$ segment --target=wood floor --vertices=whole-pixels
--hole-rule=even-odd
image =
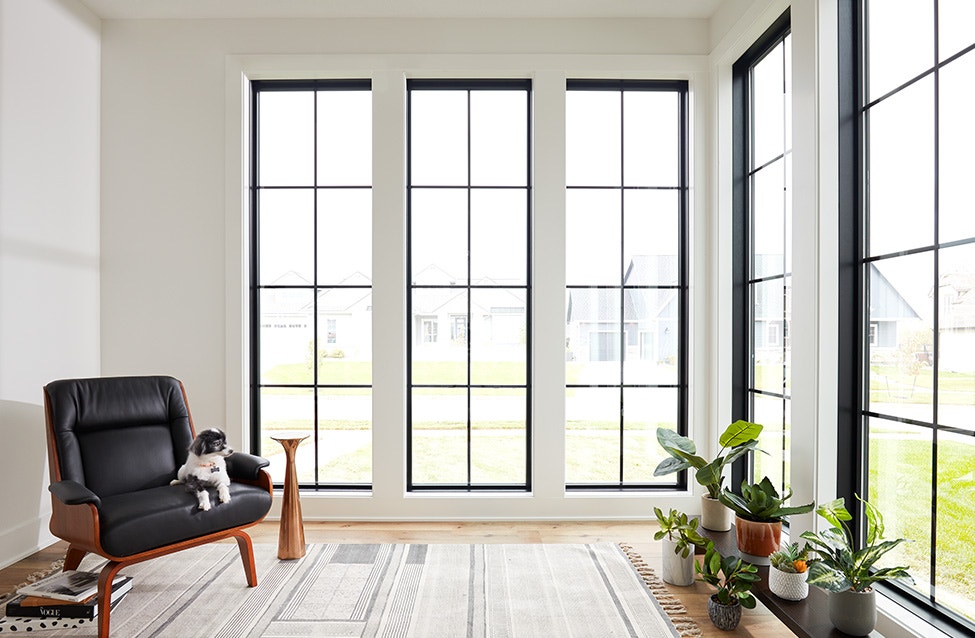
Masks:
[[[421,522],[399,523],[373,522],[305,522],[305,535],[307,543],[591,543],[600,542],[627,543],[633,546],[659,575],[660,565],[660,544],[651,540],[656,523],[640,522]],[[688,587],[668,586],[669,590],[682,601],[690,617],[695,619],[705,638],[735,636],[758,638],[784,638],[791,635],[790,631],[760,604],[755,610],[744,610],[742,622],[734,632],[720,631],[711,624],[706,611],[707,598],[713,590],[701,582]],[[62,557],[67,546],[63,543],[58,543],[0,571],[0,592],[6,592],[22,582],[31,573],[48,567],[53,561]],[[255,543],[277,544],[278,522],[264,522],[250,530]]]

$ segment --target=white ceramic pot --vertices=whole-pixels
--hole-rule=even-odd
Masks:
[[[719,501],[707,495],[702,495],[701,500],[702,515],[701,518],[701,526],[706,529],[713,531],[730,531],[734,518],[734,512],[728,508]]]
[[[678,543],[665,537],[662,541],[662,579],[668,583],[679,586],[691,586],[695,581],[693,545],[690,549],[686,558],[679,553],[674,553]]]
[[[806,581],[808,572],[798,573],[791,573],[782,571],[770,566],[768,574],[768,583],[770,591],[778,597],[788,600],[796,601],[804,599],[808,596],[808,585]]]

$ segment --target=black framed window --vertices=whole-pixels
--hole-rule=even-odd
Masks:
[[[971,506],[975,458],[975,332],[975,312],[969,312],[968,281],[975,281],[975,222],[969,190],[975,163],[971,155],[975,134],[971,110],[975,64],[975,5],[957,1],[884,2],[851,0],[840,4],[841,120],[841,285],[840,445],[853,447],[857,457],[840,463],[839,484],[849,503],[853,491],[864,495],[884,513],[887,538],[909,538],[884,562],[910,565],[916,585],[893,584],[888,588],[907,606],[962,634],[975,631],[975,584],[963,566],[970,552],[967,540],[975,531],[975,511]]]
[[[677,81],[568,80],[566,99],[566,477],[567,489],[633,489],[674,488],[674,477],[653,478],[653,470],[664,455],[656,441],[656,428],[666,427],[687,433],[687,207],[687,82]],[[679,486],[686,486],[686,476],[681,473]]]
[[[407,480],[409,490],[529,490],[531,486],[531,269],[530,239],[531,217],[531,84],[529,80],[436,80],[412,79],[407,81],[408,117],[408,385]]]
[[[755,454],[749,469],[753,482],[767,476],[782,493],[790,484],[791,402],[791,350],[789,332],[792,290],[792,223],[791,188],[792,144],[791,107],[792,102],[790,12],[786,11],[733,66],[734,169],[734,321],[734,380],[733,419],[744,419],[764,425],[759,446],[766,454]],[[740,480],[736,471],[732,486],[737,489]]]
[[[369,488],[372,480],[372,189],[372,117],[370,80],[252,81],[251,272],[251,389],[252,449],[270,460],[273,480],[284,482],[283,448],[270,437],[307,436],[295,454],[298,477],[302,488]]]

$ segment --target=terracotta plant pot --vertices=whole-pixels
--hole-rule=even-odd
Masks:
[[[808,596],[809,587],[806,580],[808,572],[796,573],[784,572],[771,566],[768,573],[768,583],[770,591],[777,596],[786,600],[798,601],[804,599]]]
[[[707,495],[702,495],[701,500],[701,507],[702,511],[701,522],[701,526],[706,529],[713,531],[730,531],[734,518],[734,512],[728,508],[719,501]]]
[[[735,600],[734,604],[730,605],[725,605],[718,602],[715,594],[710,597],[708,601],[708,615],[714,625],[719,629],[727,631],[734,630],[738,625],[740,621],[742,613],[742,607],[739,601]]]
[[[677,542],[664,537],[662,541],[662,579],[668,583],[679,586],[689,586],[695,583],[694,560],[693,545],[686,558],[679,553],[675,553]]]
[[[754,557],[767,559],[769,555],[776,551],[780,547],[782,522],[770,523],[749,521],[740,517],[736,516],[735,520],[737,544],[739,551]]]
[[[828,601],[829,617],[834,627],[851,636],[867,636],[875,629],[877,616],[875,591],[871,590],[864,592],[856,592],[851,590],[829,594]]]

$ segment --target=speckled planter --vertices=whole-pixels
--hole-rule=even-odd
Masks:
[[[768,583],[770,591],[777,596],[786,600],[798,601],[804,599],[808,596],[809,587],[806,581],[808,572],[798,573],[783,572],[771,566],[768,573]]]
[[[710,597],[708,601],[708,611],[709,617],[714,625],[719,629],[726,631],[734,630],[738,625],[741,619],[742,611],[741,603],[736,600],[733,605],[724,605],[718,602],[715,594]]]
[[[830,593],[828,599],[829,618],[834,627],[851,636],[866,636],[872,632],[876,625],[877,614],[875,592],[872,590],[865,592],[848,591]]]

